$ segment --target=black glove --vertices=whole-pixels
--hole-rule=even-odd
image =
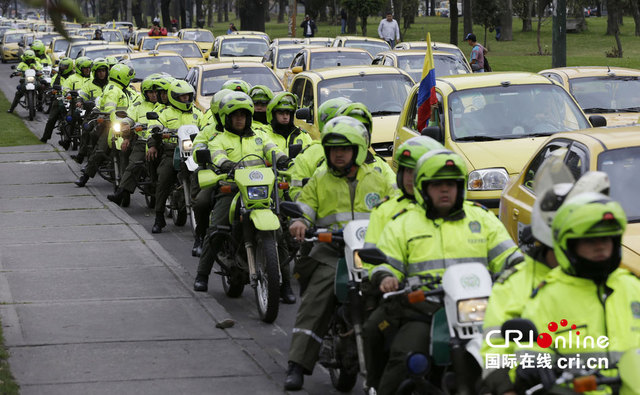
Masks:
[[[219,166],[220,170],[224,173],[228,173],[233,169],[236,164],[237,163],[230,160],[228,160],[223,163],[223,164]]]
[[[542,384],[545,393],[553,387],[557,378],[556,374],[552,368],[523,368],[518,365],[516,372],[515,388],[517,393],[524,393],[529,389],[539,384]]]
[[[289,168],[293,161],[288,157],[286,156],[282,156],[284,157],[279,158],[276,163],[276,168],[279,170],[286,170]]]

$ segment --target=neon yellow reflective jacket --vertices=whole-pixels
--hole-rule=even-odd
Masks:
[[[159,114],[159,118],[157,121],[153,120],[148,122],[149,125],[155,125],[160,124],[169,129],[173,129],[177,130],[180,126],[187,125],[198,125],[199,121],[198,114],[192,111],[186,112],[179,110],[172,106],[164,106],[160,105],[155,107],[154,111]],[[152,138],[148,140],[148,146],[152,147],[156,145],[156,139]]]
[[[522,259],[522,255],[499,219],[491,212],[470,202],[465,202],[461,213],[454,218],[446,219],[441,218],[429,219],[421,206],[416,205],[399,216],[385,227],[377,245],[388,257],[389,262],[375,267],[370,273],[371,278],[378,272],[383,275],[393,275],[401,282],[406,276],[427,275],[442,275],[447,267],[455,264],[475,262],[485,264],[490,271],[496,273],[502,270],[503,266],[510,266]]]
[[[295,158],[291,171],[290,194],[292,200],[297,200],[300,195],[305,179],[309,179],[315,172],[318,168],[320,164],[324,159],[324,149],[319,141],[315,140]]]
[[[147,112],[156,112],[158,108],[158,104],[150,102],[146,100],[140,100],[131,104],[127,110],[128,120],[129,125],[132,126],[136,123],[139,123],[143,125],[148,125],[149,121],[146,116]],[[145,127],[141,132],[135,132],[139,138],[146,140],[150,137],[151,133],[150,130]]]
[[[35,62],[30,65],[24,62],[20,62],[16,68],[17,71],[19,71],[23,72],[31,68],[38,71],[43,69],[42,68],[42,64],[37,60]]]
[[[203,149],[208,149],[211,151],[212,147],[210,145],[215,137],[221,133],[216,129],[215,122],[208,125],[198,133],[193,142],[193,158],[197,163],[197,151]]]
[[[309,225],[336,230],[343,228],[349,221],[359,219],[368,219],[371,211],[381,200],[385,196],[393,193],[393,189],[379,172],[367,167],[359,167],[354,180],[350,181],[345,177],[337,177],[326,169],[315,173],[304,187],[297,201],[301,208]]]
[[[311,137],[308,133],[301,129],[296,127],[290,135],[286,137],[274,132],[271,125],[265,125],[258,122],[254,120],[252,123],[252,129],[254,124],[261,124],[260,129],[264,131],[278,147],[282,151],[289,155],[289,146],[296,144],[301,144],[303,149],[309,146],[313,141]]]
[[[572,357],[579,353],[582,364],[588,363],[588,358],[606,358],[609,367],[616,363],[624,351],[640,347],[640,280],[625,269],[618,269],[611,274],[606,281],[606,285],[597,285],[594,281],[569,275],[558,267],[551,270],[545,279],[544,285],[539,287],[525,307],[521,317],[532,320],[540,334],[546,333],[552,336],[551,347],[556,347],[563,356]],[[609,344],[605,347],[597,347],[597,341],[600,336],[606,336]],[[534,342],[534,352],[553,353],[550,348],[541,348]],[[558,330],[554,333],[547,328],[550,322],[558,323]],[[605,374],[615,376],[616,372],[610,369]],[[580,342],[576,341],[576,331],[580,332]],[[567,327],[560,326],[563,319],[567,321]],[[612,393],[610,389],[596,393]],[[519,355],[531,350],[521,349]],[[576,325],[576,330],[568,330],[572,325]],[[594,348],[588,337],[594,340]],[[592,395],[597,392],[587,392]],[[569,341],[572,337],[571,348]]]
[[[81,75],[75,73],[66,78],[62,85],[68,91],[73,90],[78,91],[82,90],[86,82],[89,81],[89,78],[82,77]]]
[[[256,128],[248,136],[240,136],[226,130],[215,138],[209,146],[211,151],[212,161],[214,165],[219,167],[227,161],[239,162],[244,157],[251,154],[257,155],[260,158],[253,157],[249,157],[242,161],[242,167],[264,167],[264,161],[271,163],[272,157],[272,153],[276,152],[276,161],[285,155],[271,140],[268,135]]]
[[[79,93],[80,97],[84,100],[93,100],[97,98],[102,95],[104,88],[108,85],[101,86],[96,84],[93,79],[87,79],[81,89]]]

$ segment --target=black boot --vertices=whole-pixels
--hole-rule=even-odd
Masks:
[[[81,153],[76,154],[78,155],[70,155],[70,156],[76,163],[81,164],[82,164],[84,160],[84,155]]]
[[[152,228],[152,233],[157,234],[155,233],[160,233],[162,232],[162,228],[166,226],[166,222],[164,217],[164,213],[156,213],[156,216],[154,224]]]
[[[59,145],[65,149],[66,150],[68,150],[72,142],[68,141],[59,140]]]
[[[43,137],[40,138],[40,141],[43,143],[47,143],[48,139],[43,136]]]
[[[199,292],[207,292],[208,290],[208,276],[203,275],[201,274],[197,274],[194,284],[194,291]]]
[[[201,236],[196,236],[192,250],[192,256],[196,257],[200,257],[202,252],[203,237]]]
[[[280,288],[280,301],[284,304],[293,304],[296,302],[296,298],[294,293],[291,287],[289,279],[285,280],[284,277],[281,285]]]
[[[74,183],[79,187],[84,187],[89,179],[90,179],[90,176],[86,174],[84,174]]]
[[[302,389],[304,379],[303,374],[303,367],[295,362],[290,361],[288,367],[287,373],[284,386],[285,390],[293,391],[297,391]]]
[[[13,112],[15,108],[18,104],[20,99],[19,98],[17,95],[14,98],[12,103],[10,107],[7,111],[9,113],[13,113]]]
[[[107,195],[107,199],[117,204],[117,205],[121,205],[123,201],[124,200],[128,197],[129,193],[129,192],[123,189],[119,188],[118,189],[115,193]]]

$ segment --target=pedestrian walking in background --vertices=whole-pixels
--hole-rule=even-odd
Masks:
[[[343,7],[340,12],[341,26],[341,34],[346,34],[347,15],[347,14]]]
[[[382,19],[379,25],[378,30],[379,37],[387,42],[393,50],[396,43],[400,41],[400,34],[399,27],[397,21],[393,17],[392,13],[389,10],[386,14],[386,18]]]
[[[470,59],[471,68],[473,72],[485,72],[485,55],[487,51],[481,44],[477,43],[476,35],[472,33],[468,33],[465,37],[465,39],[472,48]]]
[[[237,29],[233,23],[230,23],[228,30],[227,29],[227,34],[232,34],[237,32]]]
[[[317,29],[315,22],[311,19],[309,15],[306,15],[304,21],[302,22],[300,26],[303,30],[303,33],[304,37],[314,37],[315,33]]]

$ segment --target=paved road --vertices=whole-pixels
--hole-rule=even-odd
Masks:
[[[16,148],[15,152],[28,151],[15,157],[31,162],[41,157],[45,160],[60,162],[59,170],[61,179],[43,188],[40,180],[21,180],[15,193],[20,196],[47,196],[43,203],[58,199],[75,208],[74,199],[82,199],[115,213],[117,220],[123,221],[136,229],[137,238],[148,243],[143,250],[160,255],[166,254],[167,262],[175,262],[176,267],[171,267],[173,275],[177,276],[184,289],[179,291],[201,304],[215,306],[208,309],[194,309],[193,314],[212,315],[215,321],[226,318],[225,314],[237,321],[235,329],[241,333],[238,340],[243,346],[250,343],[251,347],[239,347],[246,354],[251,354],[252,358],[270,381],[266,387],[255,381],[246,381],[247,385],[270,392],[275,388],[281,388],[286,363],[291,331],[298,305],[281,305],[279,316],[274,324],[265,324],[259,321],[252,289],[246,288],[242,298],[230,299],[225,296],[218,276],[214,275],[210,278],[210,291],[206,294],[198,294],[190,291],[197,266],[197,258],[192,258],[190,252],[193,240],[189,227],[176,227],[168,219],[168,225],[161,234],[152,235],[150,231],[154,218],[154,212],[146,208],[142,194],[133,195],[130,207],[122,209],[107,201],[106,196],[112,189],[111,185],[98,178],[91,180],[86,188],[78,188],[70,182],[79,175],[79,167],[57,143],[58,138],[55,134],[47,146],[33,147],[23,150]],[[105,253],[105,259],[110,263],[102,267],[104,278],[102,287],[107,288],[110,281],[133,280],[121,273],[114,278],[108,267],[123,265],[141,254],[135,247],[114,243]],[[331,387],[327,371],[318,365],[313,376],[305,377],[305,390],[312,394],[338,393]],[[194,357],[194,363],[209,364],[215,370],[221,359],[226,359],[205,335],[199,338],[197,333],[192,340],[202,340],[198,352],[210,350],[210,354]],[[8,78],[10,71],[9,65],[0,65],[0,88],[11,102],[17,80]],[[46,115],[39,113],[33,122],[26,121],[26,111],[18,107],[17,113],[37,137],[41,137],[46,119]],[[45,227],[36,234],[55,240],[67,233],[68,227],[53,229]],[[86,227],[82,231],[95,240],[102,240],[101,227]],[[159,313],[169,315],[184,314],[183,307],[177,305],[160,307],[167,310]],[[29,378],[17,374],[20,383],[22,379],[39,382],[38,374],[48,377],[54,373],[31,372]],[[109,386],[98,386],[107,393],[119,388],[117,383],[106,378]],[[128,343],[123,340],[118,345],[121,358],[127,355]],[[150,282],[160,281],[155,275],[142,275],[137,281]],[[69,288],[83,287],[82,283],[60,283],[54,285]],[[16,207],[17,212],[28,211],[23,198]],[[8,172],[2,170],[2,184],[14,183],[7,179]],[[0,156],[0,164],[10,162],[11,154]],[[6,196],[0,195],[0,211],[4,211],[8,201],[2,201]],[[225,385],[237,385],[239,382],[230,382],[219,388],[225,388],[221,393],[233,392]],[[99,369],[109,369],[117,360],[109,360]],[[175,383],[175,387],[167,385],[167,391],[174,389],[179,393],[182,387]],[[156,392],[162,385],[154,382],[150,392]],[[113,321],[121,319],[117,311],[111,311]],[[171,367],[165,365],[167,377],[173,377]],[[78,244],[71,243],[63,247],[75,250]],[[252,366],[248,361],[236,361],[241,366]],[[182,330],[188,332],[195,328],[174,328],[178,332]],[[182,368],[186,369],[190,364],[187,357]],[[28,270],[37,272],[37,264]],[[359,393],[359,384],[352,393]],[[127,385],[125,392],[135,387]],[[98,378],[99,383],[104,384],[103,378]],[[42,313],[55,314],[54,310]],[[104,335],[111,336],[106,328]],[[5,260],[0,261],[6,269]],[[176,348],[182,348],[178,341]],[[56,292],[51,284],[51,292]],[[16,359],[12,355],[11,364]],[[13,173],[12,179],[19,176]],[[39,321],[45,326],[46,321]],[[88,259],[94,263],[96,259]],[[29,249],[27,244],[22,247]],[[55,249],[50,252],[55,255]]]

